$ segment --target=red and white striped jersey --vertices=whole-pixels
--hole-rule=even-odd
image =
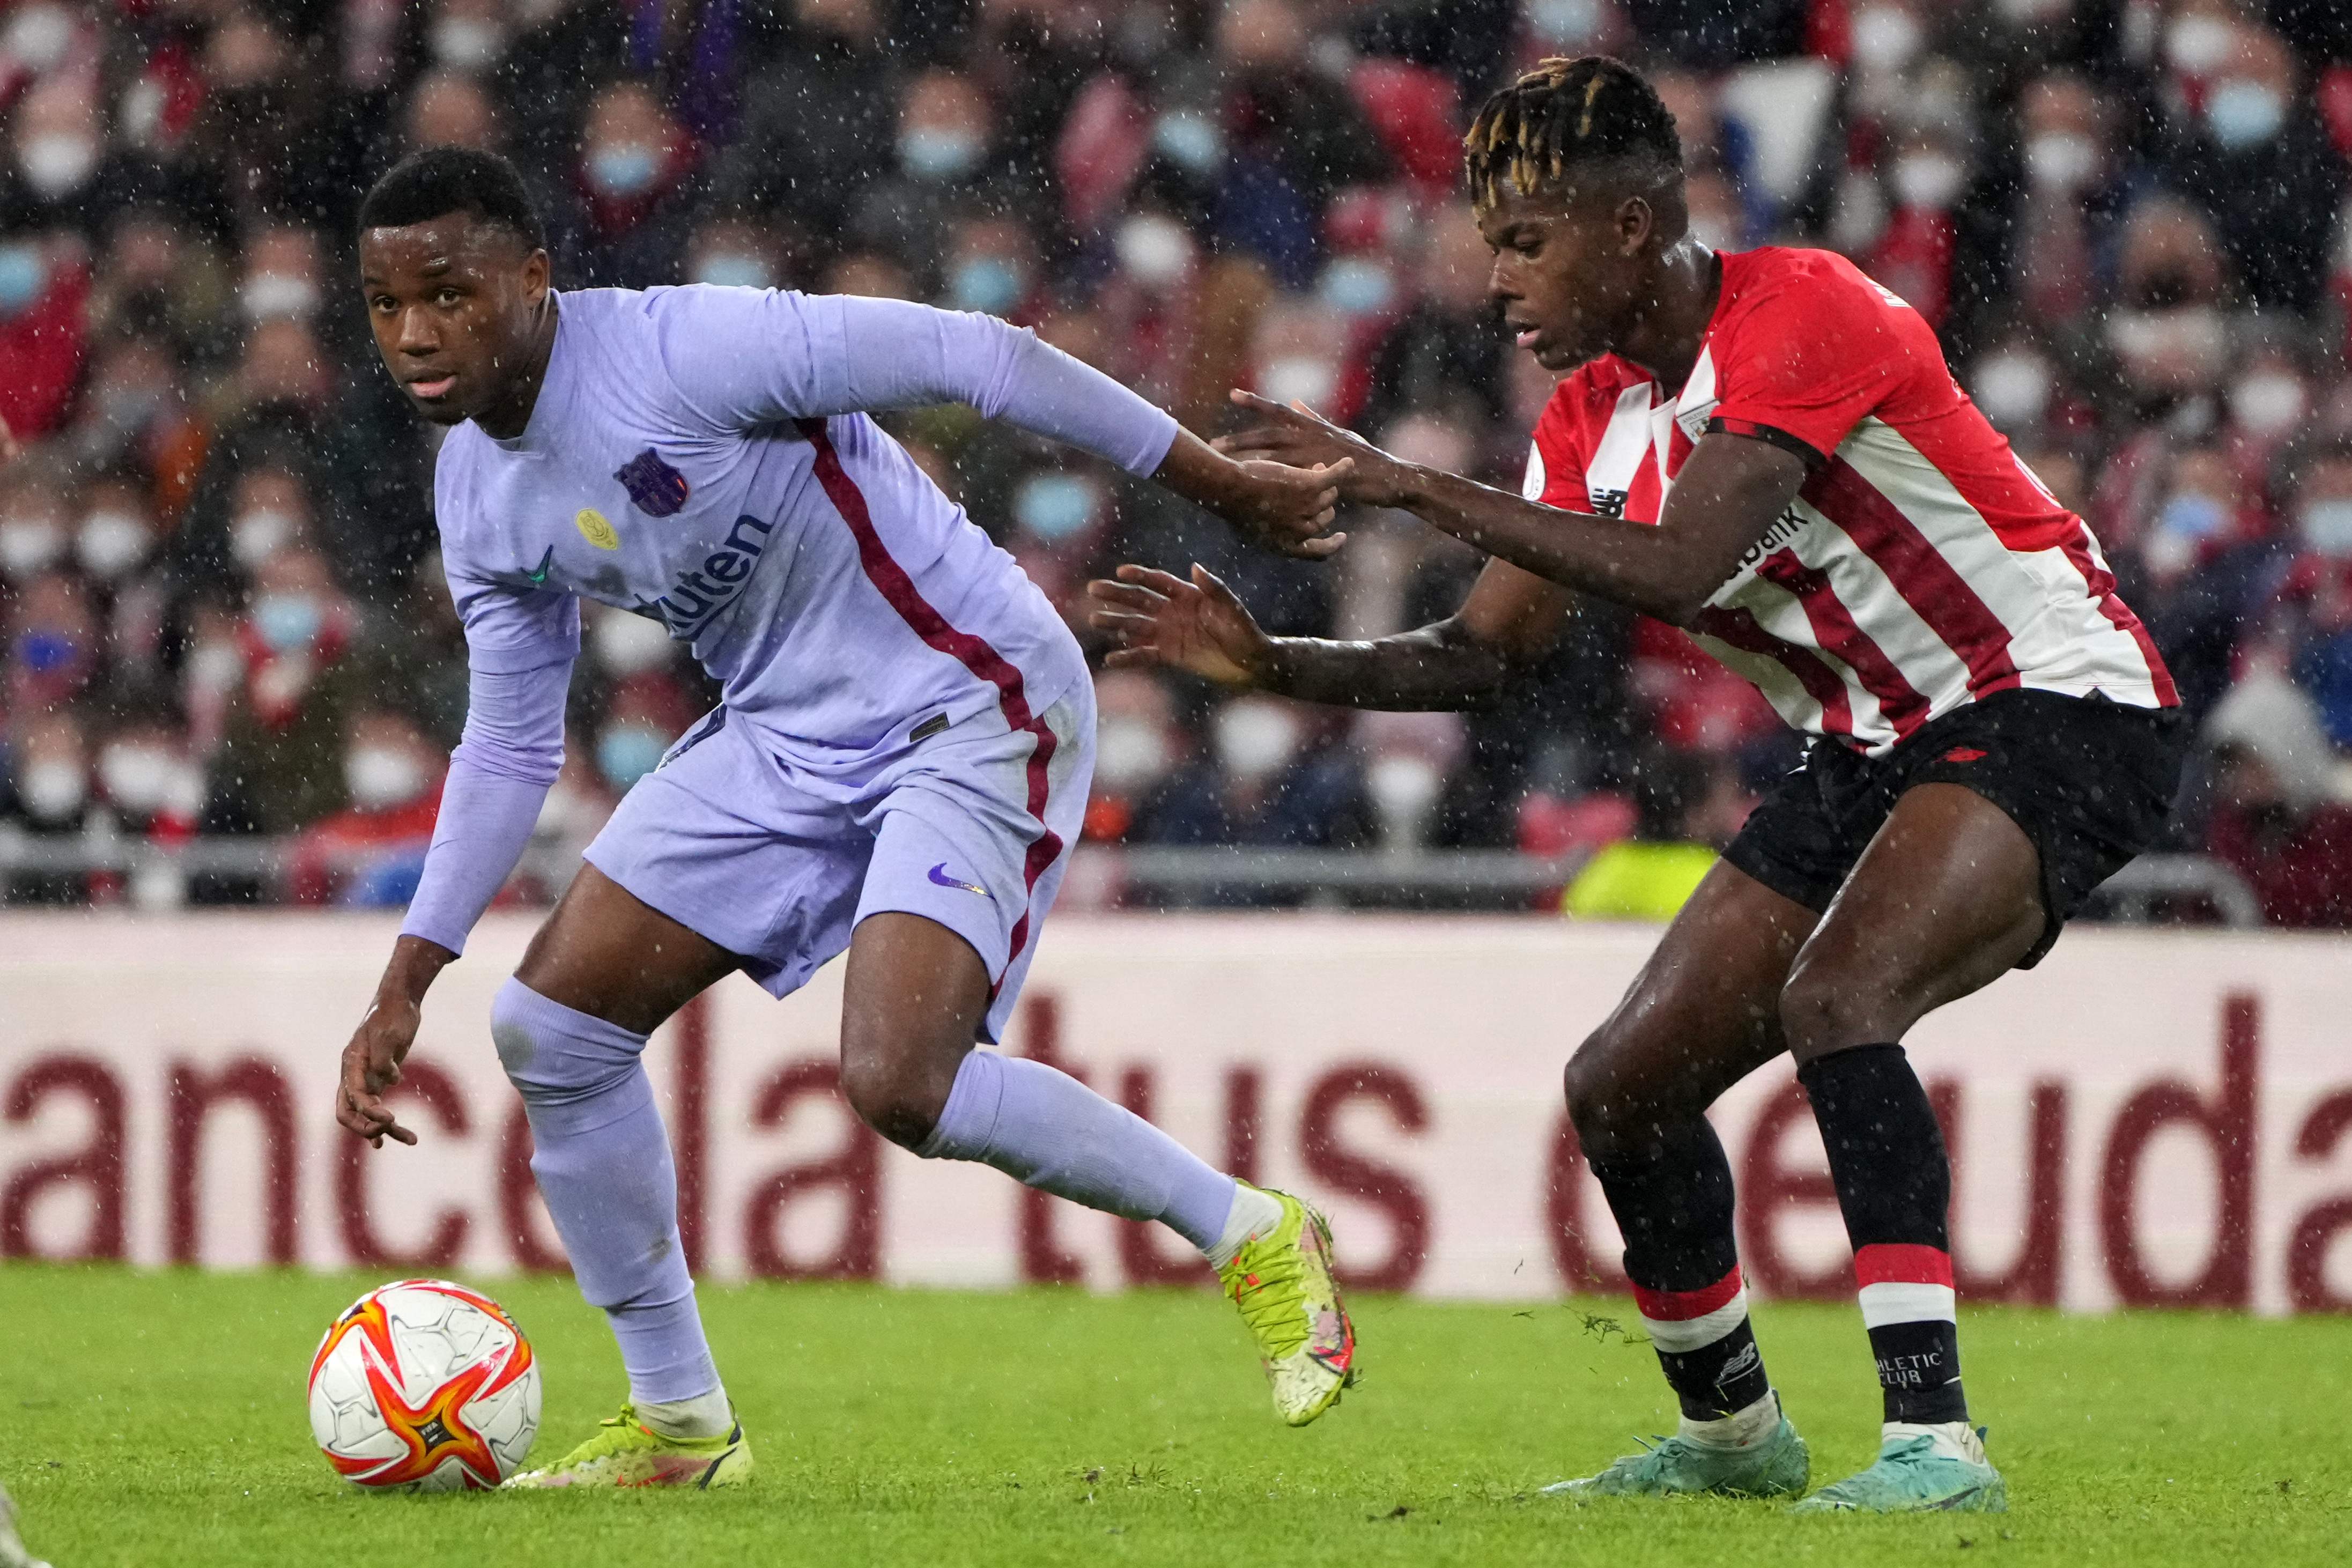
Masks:
[[[2056,500],[1954,382],[1934,332],[1912,309],[1843,258],[1822,250],[1770,247],[1722,255],[1723,289],[1687,384],[1670,397],[1646,371],[1612,354],[1581,366],[1560,384],[1538,420],[1524,494],[1547,505],[1655,523],[1673,479],[1702,435],[1720,431],[1769,440],[1805,456],[1811,469],[1799,497],[1742,559],[1689,629],[1705,648],[1755,685],[1791,726],[1880,755],[1933,718],[1993,692],[2022,687],[2154,708],[2177,704],[2175,688],[2143,625],[2125,604],[2088,526]]]

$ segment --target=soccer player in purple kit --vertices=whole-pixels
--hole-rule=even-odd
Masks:
[[[672,1158],[640,1056],[649,1034],[688,999],[739,968],[780,997],[846,948],[840,1084],[859,1116],[919,1156],[978,1161],[1075,1203],[1176,1229],[1214,1266],[1255,1340],[1285,1420],[1310,1422],[1355,1378],[1355,1334],[1330,1275],[1328,1226],[1297,1200],[1222,1175],[1157,1129],[1048,1066],[972,1047],[1001,1037],[1083,816],[1092,763],[1092,682],[1078,647],[1046,599],[867,415],[955,400],[1148,476],[1294,556],[1328,555],[1336,473],[1224,458],[1128,389],[1001,321],[896,301],[721,287],[553,290],[539,219],[510,164],[487,153],[438,148],[404,159],[371,189],[359,214],[361,281],[380,354],[419,413],[446,429],[435,485],[444,564],[469,645],[469,709],[419,888],[373,1004],[342,1055],[338,1120],[357,1136],[415,1142],[383,1100],[417,1030],[423,996],[515,865],[561,761],[564,700],[583,596],[660,620],[722,686],[724,697],[627,795],[492,1006],[491,1037],[531,1121],[535,1174],[586,1299],[605,1310],[630,1379],[629,1403],[578,1449],[509,1485],[727,1485],[749,1476],[751,1458],[704,1337],[678,1239]]]

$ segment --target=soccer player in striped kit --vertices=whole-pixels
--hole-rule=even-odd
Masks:
[[[380,355],[417,411],[448,431],[436,462],[436,521],[470,659],[469,708],[419,886],[373,1004],[344,1051],[337,1115],[358,1136],[415,1142],[384,1100],[416,1031],[423,995],[515,866],[562,760],[565,697],[584,596],[657,620],[722,686],[725,700],[630,791],[492,1006],[491,1037],[530,1118],[535,1174],[584,1296],[605,1310],[630,1380],[629,1404],[586,1444],[509,1486],[722,1486],[748,1476],[751,1460],[706,1341],[679,1245],[672,1156],[640,1058],[649,1034],[689,998],[739,969],[781,997],[845,948],[841,1088],[864,1120],[919,1156],[980,1162],[1075,1203],[1177,1230],[1215,1268],[1253,1337],[1286,1421],[1311,1422],[1353,1381],[1355,1336],[1330,1275],[1328,1228],[1298,1201],[1218,1173],[1156,1128],[1046,1065],[972,1048],[1001,1038],[1083,818],[1093,760],[1093,688],[1081,650],[1050,602],[867,414],[957,400],[1157,480],[1293,555],[1324,556],[1338,477],[1223,458],[1124,386],[998,320],[895,301],[736,288],[553,290],[539,221],[511,165],[481,153],[436,148],[396,164],[360,210],[361,282]]]
[[[1703,1112],[1727,1088],[1785,1050],[1793,1054],[1827,1147],[1885,1397],[1878,1461],[1799,1505],[1809,1510],[2000,1509],[2006,1495],[1962,1396],[1947,1229],[1950,1169],[1927,1099],[1898,1041],[1923,1014],[2040,959],[2094,887],[2154,838],[2168,815],[2187,741],[2172,681],[2081,520],[2058,504],[1955,384],[1932,330],[1909,308],[1833,253],[1777,247],[1717,255],[1689,237],[1675,123],[1650,84],[1616,60],[1549,59],[1487,100],[1467,136],[1467,171],[1480,226],[1496,257],[1491,286],[1519,346],[1564,378],[1539,419],[1522,496],[1402,463],[1305,410],[1243,397],[1263,418],[1229,447],[1307,465],[1353,456],[1345,500],[1407,510],[1494,557],[1454,616],[1366,644],[1267,638],[1219,582],[1131,567],[1096,587],[1096,622],[1126,643],[1114,662],[1160,663],[1309,700],[1389,710],[1453,708],[1503,688],[1550,649],[1579,591],[1681,625],[1811,739],[1806,760],[1761,806],[1670,928],[1626,998],[1567,1065],[1566,1097],[1582,1147],[1626,1239],[1624,1265],[1684,1417],[1677,1435],[1562,1491],[1800,1496],[1810,1459],[1766,1374],[1735,1252],[1731,1170]]]

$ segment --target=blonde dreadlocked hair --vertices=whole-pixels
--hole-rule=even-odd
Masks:
[[[1563,182],[1571,165],[1621,159],[1656,163],[1660,173],[1681,172],[1681,149],[1674,118],[1648,80],[1618,59],[1603,56],[1547,58],[1486,100],[1465,137],[1465,166],[1474,203],[1483,208],[1496,204],[1506,178],[1522,194]]]

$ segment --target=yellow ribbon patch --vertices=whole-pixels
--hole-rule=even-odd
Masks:
[[[601,550],[616,551],[620,546],[620,537],[612,523],[596,509],[582,509],[575,516],[575,523],[581,534],[593,545]]]

